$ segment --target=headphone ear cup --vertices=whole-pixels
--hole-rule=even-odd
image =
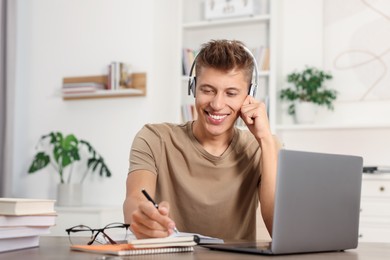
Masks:
[[[249,87],[248,95],[249,95],[253,96],[253,84],[251,83]]]
[[[195,76],[193,77],[189,80],[188,93],[188,95],[190,95],[192,91],[192,93],[195,98],[196,84],[196,78]]]
[[[257,88],[257,84],[255,84],[251,83],[249,89],[248,95],[253,96],[251,97],[255,97],[256,95]]]

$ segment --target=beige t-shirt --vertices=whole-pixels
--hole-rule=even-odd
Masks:
[[[129,173],[138,170],[147,170],[157,175],[156,201],[168,201],[170,205],[170,216],[175,222],[177,227],[180,231],[197,233],[227,239],[256,239],[256,209],[258,205],[258,186],[260,182],[260,162],[261,150],[258,143],[252,134],[248,131],[236,129],[233,139],[227,150],[220,156],[213,156],[206,151],[195,138],[192,132],[191,121],[181,125],[169,124],[147,124],[140,130],[135,138],[131,148]]]

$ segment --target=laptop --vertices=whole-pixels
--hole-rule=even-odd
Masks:
[[[275,198],[272,242],[267,243],[261,242],[239,242],[216,245],[207,245],[206,248],[229,251],[272,255],[316,252],[337,251],[356,248],[358,243],[359,216],[363,161],[362,157],[349,155],[331,154],[288,150],[282,149],[279,153],[277,178]]]

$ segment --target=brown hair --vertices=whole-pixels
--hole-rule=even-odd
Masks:
[[[233,40],[211,40],[203,45],[196,59],[195,75],[199,75],[202,67],[206,67],[213,68],[219,70],[225,71],[229,71],[234,69],[243,70],[250,84],[254,67],[254,62],[252,57],[245,48],[243,43],[241,41]]]

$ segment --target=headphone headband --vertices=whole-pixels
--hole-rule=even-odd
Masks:
[[[253,71],[254,69],[254,81],[253,78],[253,74],[252,77],[252,81],[249,89],[248,94],[254,97],[256,96],[257,88],[258,84],[259,72],[257,62],[254,56],[250,50],[245,46],[241,45],[245,51],[249,54],[252,59],[254,66]],[[192,75],[195,67],[196,65],[196,61],[199,54],[199,52],[198,52],[195,57],[190,69],[189,75],[188,88],[188,95],[192,94],[190,93],[192,92],[195,98],[196,77]]]

